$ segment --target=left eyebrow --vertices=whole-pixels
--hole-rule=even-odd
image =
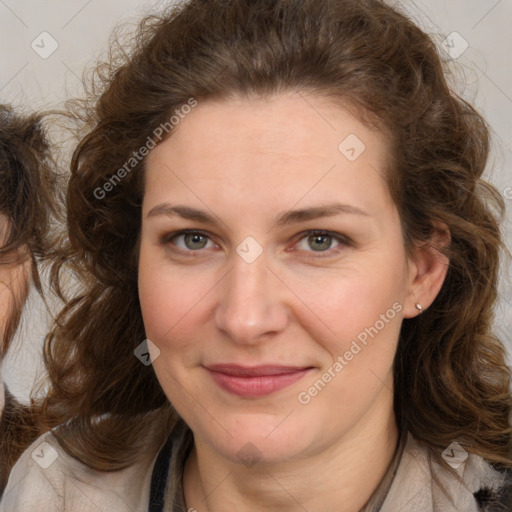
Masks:
[[[355,206],[343,204],[330,204],[332,205],[319,206],[302,209],[292,210],[283,213],[278,216],[275,222],[276,226],[283,226],[295,223],[303,222],[323,217],[329,217],[341,214],[349,214],[365,216],[369,216],[369,214],[361,209]]]

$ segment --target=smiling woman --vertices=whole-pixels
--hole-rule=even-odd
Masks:
[[[504,348],[490,331],[498,274],[501,197],[481,177],[487,160],[488,132],[484,121],[472,107],[448,89],[439,56],[432,41],[404,15],[376,0],[189,0],[159,16],[144,19],[130,55],[114,45],[112,66],[98,68],[105,85],[88,117],[91,129],[75,150],[68,193],[69,243],[54,268],[55,283],[65,264],[83,278],[84,291],[66,304],[46,344],[46,362],[53,384],[44,406],[51,431],[29,448],[14,470],[2,510],[18,510],[22,502],[43,510],[174,511],[324,510],[341,512],[510,510],[512,447],[510,373],[504,361]],[[180,106],[194,103],[194,108],[110,191],[95,193]],[[30,455],[36,448],[43,464],[34,465]]]
[[[372,482],[355,496],[343,491],[339,497],[352,510],[360,510],[384,474],[395,451],[398,435],[392,410],[393,362],[402,317],[416,316],[415,301],[430,303],[441,286],[447,267],[444,259],[423,254],[421,262],[407,262],[399,217],[383,178],[387,165],[385,138],[344,111],[315,97],[292,93],[254,100],[204,101],[183,123],[179,130],[150,154],[146,162],[138,272],[139,295],[146,334],[161,350],[153,364],[155,373],[171,403],[202,443],[196,442],[184,470],[185,499],[199,510],[203,497],[196,490],[215,487],[215,474],[201,474],[201,466],[222,468],[222,475],[235,471],[238,451],[248,442],[257,447],[263,468],[251,468],[243,478],[259,478],[269,486],[267,465],[274,465],[273,476],[280,482],[289,478],[289,469],[278,469],[285,461],[294,461],[294,472],[306,471],[314,460],[338,452],[345,467],[329,468],[316,485],[326,491],[349,472],[354,480]],[[403,305],[403,310],[308,408],[297,407],[297,391],[316,381],[365,326],[369,326],[396,301]],[[364,141],[367,150],[352,163],[338,149],[339,141],[352,133]],[[192,219],[167,206],[164,215],[150,215],[163,202],[201,209],[205,205],[220,219],[216,221],[205,213]],[[258,258],[250,263],[235,250],[248,235],[264,250]],[[212,510],[220,510],[230,490],[226,482],[211,498]],[[297,483],[286,489],[308,509],[308,500]],[[276,507],[287,508],[288,496],[275,497]],[[348,456],[352,444],[359,443],[358,457]],[[372,471],[360,461],[373,457]],[[215,121],[215,133],[201,129]],[[204,414],[203,403],[217,421]]]

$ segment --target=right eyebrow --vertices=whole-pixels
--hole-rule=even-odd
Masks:
[[[210,224],[217,224],[215,217],[204,211],[195,208],[179,205],[173,206],[168,203],[161,203],[150,210],[147,215],[147,218],[157,216],[170,216],[177,215],[185,219]]]

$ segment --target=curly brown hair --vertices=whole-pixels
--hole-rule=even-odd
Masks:
[[[36,288],[43,296],[43,291],[38,266],[48,257],[52,243],[50,225],[52,218],[56,219],[59,208],[57,199],[58,177],[43,126],[43,114],[24,114],[17,112],[8,105],[0,105],[0,213],[6,221],[0,248],[0,265],[12,268],[29,263],[30,269],[22,278],[20,290],[12,290],[10,307],[5,324],[1,326],[0,341],[0,361],[4,357],[18,327],[31,280],[35,283]],[[29,406],[21,406],[10,393],[6,390],[5,405],[0,418],[0,494],[5,486],[10,469],[21,453],[40,433],[37,427],[38,406],[33,403]]]
[[[172,410],[151,367],[144,367],[132,353],[145,337],[137,290],[138,241],[141,227],[141,205],[144,192],[144,157],[126,171],[126,162],[154,136],[155,130],[192,97],[198,101],[252,96],[268,96],[288,91],[306,92],[335,100],[365,122],[378,126],[391,139],[388,185],[401,218],[405,248],[411,256],[418,245],[429,243],[436,223],[443,223],[450,229],[451,244],[443,250],[451,262],[446,279],[433,305],[420,316],[403,321],[394,367],[395,411],[400,427],[428,446],[440,464],[446,465],[440,454],[454,439],[497,466],[510,467],[512,446],[510,376],[501,342],[490,331],[496,294],[501,243],[499,225],[504,201],[492,186],[481,179],[489,152],[489,132],[483,117],[448,86],[442,59],[433,40],[402,13],[377,0],[191,0],[142,21],[130,51],[113,41],[109,60],[96,68],[90,100],[73,105],[88,130],[73,154],[67,200],[69,242],[53,268],[56,287],[63,268],[70,268],[81,277],[83,290],[67,302],[46,342],[45,359],[53,387],[44,404],[49,427],[66,421],[66,428],[54,432],[62,446],[72,455],[95,469],[114,470],[133,463],[142,435],[151,420],[144,417],[150,410],[172,423]]]

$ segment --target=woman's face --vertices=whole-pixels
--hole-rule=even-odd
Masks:
[[[4,352],[5,336],[5,329],[11,317],[16,298],[20,299],[25,293],[25,288],[29,266],[28,261],[22,264],[12,256],[11,261],[0,261],[0,354]],[[0,214],[0,247],[3,247],[7,240],[8,235],[9,221],[5,215]]]
[[[392,416],[392,366],[402,318],[414,315],[414,263],[407,261],[398,214],[389,194],[384,177],[388,148],[383,134],[362,124],[344,110],[316,97],[293,94],[264,99],[203,102],[193,109],[174,130],[173,135],[148,154],[140,249],[139,294],[147,337],[158,347],[153,367],[164,392],[199,440],[230,460],[262,458],[274,462],[311,456],[362,430],[371,435],[373,426]]]

